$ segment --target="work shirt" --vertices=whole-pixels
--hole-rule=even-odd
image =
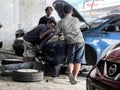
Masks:
[[[54,32],[55,30],[55,34],[57,34],[61,32],[63,32],[64,36],[66,40],[66,43],[69,44],[73,43],[82,42],[84,41],[83,36],[80,29],[80,21],[75,17],[69,16],[67,16],[62,19],[62,20],[58,22],[57,27],[56,25]]]
[[[46,23],[50,20],[55,20],[55,18],[54,17],[48,18],[45,17],[47,16],[44,16],[40,18],[38,25],[43,24],[48,24]]]
[[[41,42],[40,35],[47,31],[48,28],[47,28],[46,24],[41,24],[39,25],[30,31],[26,33],[24,37],[23,37],[25,41],[29,42],[34,45],[40,43]]]

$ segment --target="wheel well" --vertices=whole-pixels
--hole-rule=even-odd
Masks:
[[[86,63],[89,65],[95,65],[97,61],[97,55],[94,49],[94,48],[87,44],[85,46],[85,53]]]

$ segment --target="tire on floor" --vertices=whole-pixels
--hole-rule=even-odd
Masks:
[[[40,71],[33,69],[22,69],[14,71],[13,70],[13,74],[12,78],[14,81],[25,82],[32,82],[39,81],[43,80],[44,76],[43,72],[41,71]]]

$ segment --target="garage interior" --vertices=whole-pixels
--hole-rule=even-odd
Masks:
[[[22,58],[18,56],[14,56],[13,46],[12,46],[16,37],[15,35],[17,30],[24,30],[25,32],[29,31],[35,27],[36,25],[37,27],[40,18],[45,15],[45,8],[48,6],[52,6],[52,3],[56,0],[1,0],[0,7],[0,23],[2,26],[0,29],[0,43],[2,42],[3,45],[2,46],[0,54],[0,57],[3,59],[9,58],[10,59],[16,58],[17,59],[22,59]],[[0,90],[74,90],[86,90],[86,76],[88,73],[89,72],[85,72],[79,75],[80,83],[79,83],[75,85],[71,85],[67,76],[66,75],[62,75],[59,77],[53,78],[49,77],[45,77],[45,79],[41,81],[37,82],[19,82],[13,81],[11,77],[7,76],[3,77],[0,76]],[[100,9],[99,12],[96,8],[93,12],[88,12],[88,9],[84,10],[86,11],[82,10],[81,11],[77,8],[78,11],[82,12],[81,14],[83,14],[83,12],[89,17],[85,18],[88,20],[91,20],[91,18],[89,18],[90,15],[95,15],[95,17],[102,13],[107,14],[111,11],[115,9],[117,5],[111,9],[110,8]],[[61,20],[60,19],[58,15],[54,9],[53,17],[54,15],[57,22],[58,21]],[[89,70],[93,67],[91,66],[84,66],[83,64],[83,68],[85,67]],[[75,2],[75,0],[66,0],[65,1]],[[103,0],[94,0],[96,1],[103,1]],[[109,9],[108,13],[104,11],[108,10]],[[83,0],[76,0],[77,1],[81,1]],[[89,1],[95,1],[93,0],[88,0]],[[86,0],[84,0],[83,1],[88,1]],[[91,16],[92,18],[93,21],[93,17]],[[95,4],[93,5],[98,5],[96,4]],[[2,51],[5,50],[5,52]],[[120,5],[119,8],[120,10]],[[1,63],[1,58],[0,61]],[[101,14],[100,16],[102,16]],[[4,57],[3,55],[4,53]],[[95,90],[97,90],[96,88]],[[107,0],[104,0],[105,1]],[[119,0],[118,1],[119,3]]]

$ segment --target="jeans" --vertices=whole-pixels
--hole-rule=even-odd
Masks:
[[[35,52],[34,48],[32,44],[24,40],[24,51],[23,56],[26,57],[34,57],[35,56]]]
[[[12,70],[25,69],[34,69],[41,70],[42,66],[42,64],[38,62],[32,61],[30,61],[28,62],[15,64],[11,64],[5,65],[6,70]]]
[[[84,42],[81,42],[77,43],[67,44],[67,49],[68,59],[68,63],[75,63],[73,64],[77,63],[81,63],[85,64],[86,63],[85,58],[85,43]]]

